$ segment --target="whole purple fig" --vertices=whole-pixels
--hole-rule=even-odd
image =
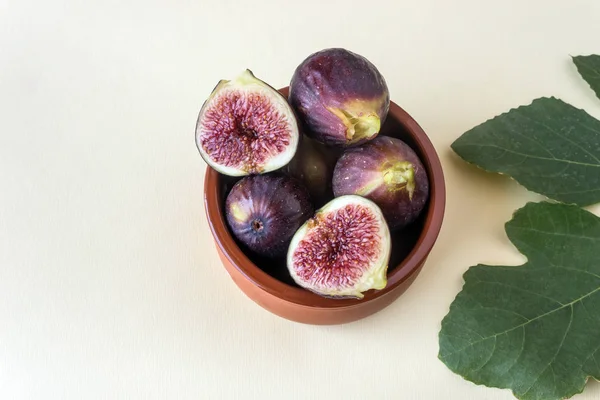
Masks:
[[[350,194],[359,195],[370,199],[379,206],[391,230],[400,229],[412,222],[419,216],[429,198],[429,185],[427,173],[417,154],[402,140],[382,135],[369,142],[355,148],[347,149],[339,159],[335,166],[332,184],[335,197]]]
[[[303,135],[297,151],[293,159],[283,169],[286,173],[300,180],[307,188],[316,207],[319,207],[333,198],[331,182],[335,165],[340,152],[335,149],[329,148]]]
[[[227,222],[232,233],[239,241],[254,253],[269,257],[276,257],[285,254],[290,241],[295,232],[306,220],[312,216],[314,209],[308,192],[301,182],[294,178],[278,173],[269,173],[260,175],[251,175],[243,178],[234,185],[227,196],[225,204],[225,213]]]
[[[366,58],[342,48],[330,48],[315,53],[306,58],[296,69],[290,83],[289,94],[289,101],[305,130],[307,135],[326,145],[344,147],[363,143],[377,136],[389,110],[390,98],[387,84],[378,69]]]

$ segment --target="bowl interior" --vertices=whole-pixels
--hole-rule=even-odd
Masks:
[[[287,270],[284,257],[275,259],[258,256],[250,252],[231,235],[224,219],[223,210],[225,199],[230,189],[240,178],[226,177],[207,167],[205,186],[205,199],[209,222],[217,244],[231,263],[251,281],[268,292],[291,302],[320,307],[345,307],[383,295],[405,280],[420,267],[431,249],[440,229],[445,200],[444,182],[438,157],[431,143],[424,132],[412,118],[393,102],[380,134],[398,138],[406,142],[421,159],[427,171],[430,185],[430,196],[425,208],[416,221],[399,231],[392,232],[392,250],[388,270],[388,285],[384,290],[366,292],[364,299],[334,299],[324,298],[299,287],[291,278]],[[285,88],[280,90],[286,97],[289,91]]]

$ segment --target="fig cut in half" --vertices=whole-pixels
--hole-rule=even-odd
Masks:
[[[300,286],[324,297],[339,298],[363,298],[366,291],[373,289],[383,289],[387,284],[387,271],[391,248],[390,232],[380,209],[375,203],[368,199],[355,195],[345,195],[333,199],[320,209],[297,230],[291,241],[287,255],[287,267],[292,278]]]
[[[221,174],[232,176],[242,176],[265,173],[276,170],[286,165],[293,157],[297,149],[299,140],[299,126],[294,113],[283,95],[263,81],[255,77],[251,71],[247,69],[233,80],[221,80],[204,103],[198,117],[195,136],[198,150],[207,164]]]

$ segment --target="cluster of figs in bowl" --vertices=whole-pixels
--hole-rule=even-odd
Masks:
[[[296,67],[288,87],[277,90],[247,69],[232,80],[220,80],[203,104],[197,119],[195,135],[197,149],[207,165],[204,188],[206,213],[219,255],[227,271],[241,290],[262,307],[284,318],[308,324],[339,324],[361,319],[380,310],[395,300],[416,278],[435,242],[441,227],[445,205],[445,190],[442,169],[436,151],[425,133],[412,117],[390,99],[387,83],[375,65],[363,56],[342,48],[329,48],[311,54]]]

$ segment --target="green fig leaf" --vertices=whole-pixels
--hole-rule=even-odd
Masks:
[[[577,68],[579,73],[583,78],[590,86],[595,93],[598,98],[600,98],[600,55],[591,55],[587,56],[577,56],[573,57],[573,61]]]
[[[507,237],[528,260],[523,266],[496,266],[478,265],[470,268],[464,275],[464,286],[453,302],[448,313],[443,320],[439,337],[439,358],[454,372],[475,383],[493,387],[510,389],[517,398],[526,400],[541,399],[553,400],[567,398],[582,392],[589,377],[600,379],[600,254],[597,250],[600,245],[600,218],[578,206],[544,202],[528,204],[515,212],[513,218],[505,226]]]
[[[506,174],[528,189],[554,200],[586,206],[600,201],[600,122],[584,111],[555,98],[538,98],[529,105],[516,108],[509,111],[467,131],[451,145],[453,150],[465,160],[491,172]]]

